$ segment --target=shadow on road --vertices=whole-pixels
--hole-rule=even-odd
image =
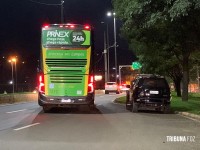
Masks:
[[[52,108],[46,113],[53,114],[102,114],[102,112],[96,107],[90,109],[88,106],[81,106],[81,107],[63,108],[62,107],[58,108]],[[41,110],[40,114],[43,114],[44,112],[45,111]]]

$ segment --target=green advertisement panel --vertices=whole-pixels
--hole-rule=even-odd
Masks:
[[[60,59],[64,58],[67,59],[65,58],[76,59],[86,59],[87,57],[87,51],[85,50],[65,50],[67,51],[63,50],[47,50],[46,53],[46,58],[55,58]]]
[[[44,47],[50,45],[81,45],[86,46],[90,45],[90,31],[84,30],[75,30],[61,29],[57,28],[59,29],[48,29],[42,30],[42,44]]]

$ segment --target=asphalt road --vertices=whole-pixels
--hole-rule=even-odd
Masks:
[[[91,112],[87,112],[83,107],[81,110],[75,109],[63,109],[59,110],[57,109],[53,110],[49,113],[43,113],[42,108],[34,102],[10,105],[0,106],[0,150],[180,150],[200,150],[200,122],[196,121],[174,114],[162,114],[158,112],[146,111],[142,111],[138,113],[132,113],[126,110],[125,109],[124,105],[118,104],[114,104],[112,101],[117,97],[122,95],[111,94],[109,95],[96,95],[96,109]],[[178,139],[182,138],[182,142],[177,141]],[[184,142],[184,137],[188,139]]]

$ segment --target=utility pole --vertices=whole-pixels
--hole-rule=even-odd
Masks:
[[[113,13],[114,21],[114,42],[115,56],[115,80],[117,84],[117,48],[116,35],[116,22],[115,13]]]
[[[64,5],[64,0],[61,0],[61,22],[63,25],[64,21],[64,8],[63,3]]]
[[[107,72],[108,70],[107,75],[108,81],[110,81],[110,60],[109,56],[110,58],[109,53],[109,46],[110,48],[109,43],[109,39],[108,28],[108,24],[107,22],[106,29],[107,27],[106,31],[107,37],[106,35],[107,39],[107,52],[108,64],[108,68]]]
[[[104,58],[105,72],[105,84],[108,80],[107,79],[107,54],[106,41],[106,35],[104,30]]]
[[[17,68],[16,61],[14,62],[15,64],[15,87],[16,85],[15,91],[17,92],[18,87],[17,86]]]

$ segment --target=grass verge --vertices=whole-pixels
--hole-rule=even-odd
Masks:
[[[171,108],[175,113],[175,111],[182,112],[187,112],[195,114],[200,115],[200,93],[190,93],[189,96],[189,100],[187,101],[186,102],[181,100],[181,97],[177,97],[175,92],[172,92]],[[115,101],[118,103],[125,104],[125,98],[126,100],[125,96],[123,97],[117,98]]]
[[[36,101],[38,99],[38,95],[37,93],[27,92],[25,92],[23,93],[6,94],[1,94],[0,97],[0,104],[4,104],[8,103],[12,104],[13,103],[23,102]]]

